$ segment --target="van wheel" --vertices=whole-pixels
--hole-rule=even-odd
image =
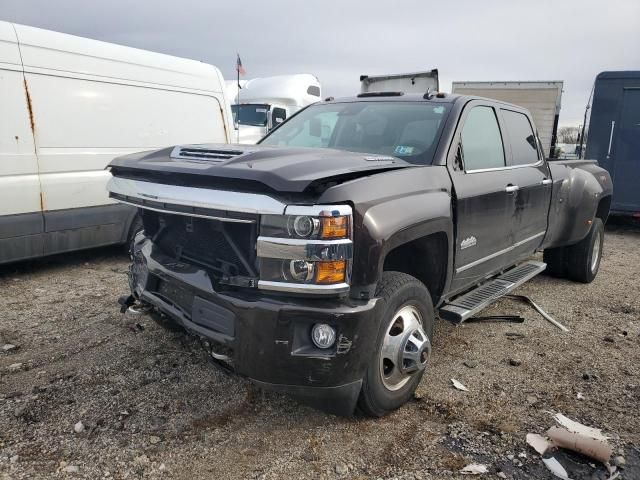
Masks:
[[[398,272],[384,272],[376,294],[384,303],[375,352],[370,360],[362,385],[358,406],[365,414],[376,417],[380,417],[402,406],[411,398],[423,375],[429,360],[434,329],[435,317],[431,296],[425,285],[412,276]]]
[[[602,256],[604,237],[604,225],[601,219],[595,217],[588,234],[583,240],[576,244],[568,247],[568,277],[572,280],[585,283],[589,283],[593,281],[598,272]]]
[[[567,263],[567,247],[559,247],[555,248],[545,249],[543,253],[543,260],[547,265],[544,273],[550,276],[560,278],[566,278],[568,266]]]

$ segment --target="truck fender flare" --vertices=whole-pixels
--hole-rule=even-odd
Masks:
[[[450,283],[453,260],[453,224],[451,206],[451,197],[447,191],[430,191],[411,196],[398,198],[372,207],[365,214],[363,220],[363,227],[375,242],[370,250],[363,255],[360,267],[365,267],[362,280],[367,284],[377,284],[382,275],[385,260],[389,252],[402,245],[433,234],[442,233],[446,236],[447,242],[446,274],[445,292]],[[364,265],[367,259],[375,260]]]
[[[611,195],[611,189],[603,188],[596,177],[600,172],[576,168],[561,169],[559,165],[550,164],[552,175],[556,177],[564,177],[562,181],[554,190],[549,215],[548,231],[553,232],[553,236],[545,238],[544,248],[574,244],[586,237],[590,230],[591,224],[597,213],[600,202],[603,198]]]

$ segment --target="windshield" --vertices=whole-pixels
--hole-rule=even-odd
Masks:
[[[254,126],[267,126],[268,113],[269,109],[269,105],[265,104],[235,104],[231,106],[234,124]]]
[[[424,102],[402,102],[360,101],[362,102],[317,104],[311,106],[292,117],[260,142],[266,145],[299,147],[332,148],[351,151],[395,156],[412,163],[421,164],[430,164],[445,120],[449,110],[449,104],[432,104]]]

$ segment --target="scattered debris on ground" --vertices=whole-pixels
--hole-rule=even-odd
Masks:
[[[128,293],[125,273],[129,259],[120,249],[97,250],[31,263],[6,266],[0,269],[0,346],[16,345],[0,352],[0,480],[165,478],[184,480],[207,478],[252,479],[347,479],[448,480],[464,478],[501,478],[511,480],[550,480],[556,478],[541,459],[554,457],[572,480],[640,479],[640,297],[638,293],[640,233],[629,229],[609,229],[606,234],[605,254],[597,280],[587,285],[540,276],[515,291],[527,295],[570,330],[566,333],[544,320],[529,305],[504,298],[482,314],[489,316],[521,316],[525,323],[483,321],[455,326],[438,322],[431,362],[412,403],[382,419],[338,418],[302,405],[285,396],[255,388],[247,380],[216,367],[206,348],[197,340],[147,315],[120,314],[117,298]],[[531,447],[530,432],[546,439],[550,426],[573,432],[552,416],[557,412],[584,425],[602,429],[611,448],[610,471],[602,462],[564,447],[546,451]],[[473,464],[487,467],[487,473],[465,476],[460,471]],[[454,378],[468,389],[463,393],[451,385]]]
[[[452,378],[451,381],[453,385],[454,388],[461,391],[468,391],[468,388],[462,384],[462,383],[457,380]]]

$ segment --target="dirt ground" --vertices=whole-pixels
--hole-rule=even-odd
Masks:
[[[526,432],[544,433],[553,424],[552,413],[561,412],[575,420],[603,429],[614,445],[614,456],[623,456],[626,464],[620,478],[640,480],[640,229],[629,225],[607,228],[604,259],[598,277],[590,286],[539,276],[515,292],[528,295],[571,330],[564,334],[527,306],[509,299],[501,300],[483,314],[517,313],[525,318],[524,323],[472,322],[459,327],[439,322],[431,364],[413,402],[383,419],[338,418],[302,405],[285,396],[256,389],[246,380],[221,370],[208,357],[197,339],[161,328],[149,317],[134,319],[120,314],[115,300],[127,291],[125,271],[128,260],[122,249],[104,249],[0,268],[0,345],[8,350],[0,350],[0,479],[88,478],[265,479],[358,478],[439,479],[460,478],[459,470],[470,462],[487,464],[491,478],[538,479],[551,478],[537,454],[525,444]],[[576,479],[606,479],[604,468],[583,457],[562,452],[557,457]],[[451,388],[451,377],[468,386],[468,393]]]

